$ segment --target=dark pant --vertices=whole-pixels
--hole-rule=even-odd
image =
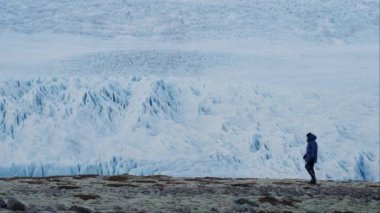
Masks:
[[[312,161],[310,161],[306,163],[305,167],[307,171],[310,175],[312,179],[312,180],[316,180],[315,175],[314,168],[313,168],[315,163]]]

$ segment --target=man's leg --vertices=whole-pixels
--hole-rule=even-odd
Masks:
[[[315,165],[314,161],[311,166],[312,179],[314,182],[315,184],[316,180],[314,168],[314,163]]]
[[[316,182],[316,177],[315,177],[314,164],[316,163],[312,162],[310,164],[310,171],[312,175],[311,174],[312,180],[311,181],[314,185]]]
[[[308,172],[311,177],[312,177],[312,175],[310,171],[310,166],[309,162],[306,162],[305,167],[306,171]]]
[[[311,179],[310,183],[316,183],[315,174],[313,167],[314,166],[314,162],[307,162],[305,166],[305,167],[307,171],[311,177]]]

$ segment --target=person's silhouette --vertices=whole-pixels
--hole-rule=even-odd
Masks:
[[[310,174],[311,178],[310,184],[316,184],[316,179],[314,169],[314,165],[317,161],[318,146],[316,142],[317,136],[311,133],[309,133],[305,136],[307,137],[307,144],[308,142],[306,154],[303,157],[303,158],[306,162],[306,163],[305,167],[308,173]]]

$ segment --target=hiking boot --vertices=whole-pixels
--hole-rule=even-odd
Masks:
[[[316,179],[313,179],[308,182],[310,184],[316,184]]]

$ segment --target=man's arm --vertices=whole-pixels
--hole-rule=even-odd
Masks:
[[[312,154],[312,152],[311,147],[309,142],[307,146],[307,151],[303,158],[304,158],[305,161],[310,161],[310,157]]]

